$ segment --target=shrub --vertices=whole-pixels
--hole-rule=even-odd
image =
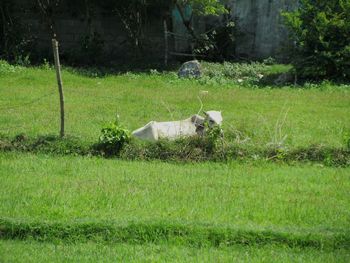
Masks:
[[[283,13],[287,26],[291,31],[295,46],[293,64],[299,76],[303,78],[314,79],[345,79],[350,80],[350,0],[301,0],[297,11]]]
[[[205,80],[206,77],[213,81],[220,83],[224,83],[228,81],[241,82],[255,83],[259,81],[261,75],[266,71],[266,67],[264,64],[256,62],[248,63],[232,63],[228,62],[220,63],[212,63],[202,62],[203,68],[203,74],[204,78],[201,81]]]
[[[125,144],[129,142],[131,138],[131,134],[130,133],[127,129],[120,125],[118,119],[117,121],[109,123],[102,128],[98,143],[95,148],[97,150],[103,154],[108,156],[117,155]]]
[[[15,73],[16,71],[16,67],[12,65],[10,65],[7,61],[3,60],[0,60],[0,75],[5,74],[11,73]]]

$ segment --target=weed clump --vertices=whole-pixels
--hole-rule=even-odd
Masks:
[[[119,124],[118,117],[115,122],[111,122],[106,125],[102,128],[98,143],[93,146],[93,149],[100,153],[102,155],[107,156],[111,156],[118,155],[120,151],[123,147],[126,144],[130,141],[131,137],[130,131],[125,128]]]

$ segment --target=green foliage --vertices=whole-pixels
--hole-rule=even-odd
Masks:
[[[98,143],[96,146],[96,150],[100,151],[103,155],[111,156],[114,155],[118,154],[124,145],[130,141],[131,137],[130,131],[120,125],[118,119],[117,121],[109,123],[102,128]]]
[[[350,150],[350,131],[345,131],[343,134],[343,140],[346,148]]]
[[[84,36],[81,40],[81,53],[79,57],[79,61],[80,63],[84,63],[86,65],[94,65],[98,63],[103,53],[104,46],[104,42],[100,34],[95,31],[90,35],[88,35]]]
[[[210,126],[209,122],[207,119],[204,123],[205,130],[204,139],[207,146],[206,148],[209,149],[209,153],[215,153],[219,144],[220,141],[223,142],[223,131],[220,125],[214,125]]]
[[[272,57],[269,57],[263,60],[263,64],[268,65],[273,65],[277,64],[276,59]]]
[[[210,30],[207,32],[199,35],[194,44],[194,53],[205,57],[206,61],[222,61],[232,59],[234,54],[232,52],[235,48],[235,24],[232,18],[227,18],[227,20],[220,23],[221,24],[216,25],[215,29]]]
[[[203,78],[199,81],[204,82],[212,82],[223,83],[227,82],[246,83],[256,83],[260,80],[261,76],[269,71],[269,67],[263,64],[258,62],[246,63],[232,63],[228,62],[220,63],[210,63],[202,62],[203,68]]]
[[[298,73],[302,78],[321,79],[345,79],[350,80],[350,0],[301,0],[299,7],[296,11],[283,13],[287,25],[291,31],[296,45],[293,64]]]
[[[16,72],[16,67],[12,65],[10,65],[7,61],[3,60],[0,60],[0,75],[5,74],[12,73]]]
[[[2,58],[20,65],[26,66],[30,64],[30,58],[31,54],[35,48],[36,40],[29,26],[21,21],[18,15],[16,15],[15,10],[20,8],[17,3],[15,3],[11,0],[2,0],[0,3],[0,59]]]
[[[227,8],[226,10],[224,3],[223,5],[223,1],[217,0],[177,0],[173,2],[175,2],[181,6],[191,5],[192,9],[193,8],[194,12],[200,15],[218,15],[227,13]]]

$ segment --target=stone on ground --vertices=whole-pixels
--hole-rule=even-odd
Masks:
[[[194,61],[189,61],[184,63],[179,70],[178,75],[181,78],[197,78],[201,77],[202,74],[201,65],[197,60],[192,60]]]

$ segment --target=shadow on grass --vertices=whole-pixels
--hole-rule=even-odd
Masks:
[[[152,71],[165,72],[163,73],[177,71],[180,66],[179,62],[173,62],[166,67],[163,63],[155,62],[147,63],[143,61],[137,61],[134,63],[129,62],[125,63],[112,64],[108,66],[97,66],[81,67],[77,67],[67,66],[63,68],[69,72],[82,76],[93,78],[99,78],[104,77],[110,75],[118,75],[128,73],[138,74],[143,73],[149,73]]]

